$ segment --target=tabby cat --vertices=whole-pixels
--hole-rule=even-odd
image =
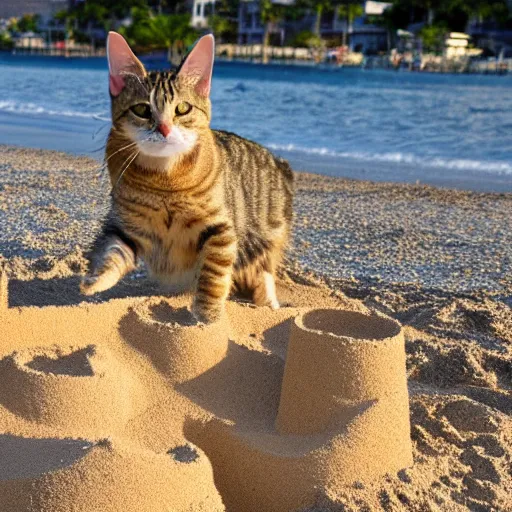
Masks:
[[[184,284],[195,289],[192,311],[198,322],[214,322],[221,314],[231,288],[250,293],[255,304],[278,308],[274,276],[289,237],[292,214],[293,174],[287,162],[274,156],[266,149],[234,134],[210,129],[211,106],[209,98],[214,54],[214,38],[210,35],[203,36],[175,72],[147,72],[120,34],[110,32],[107,43],[112,119],[112,126],[106,148],[106,160],[112,186],[112,204],[102,229],[91,250],[89,270],[81,284],[82,293],[89,295],[108,289],[136,267],[138,257],[144,261],[152,275],[161,280]]]

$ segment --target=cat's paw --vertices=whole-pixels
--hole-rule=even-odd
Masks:
[[[83,277],[80,283],[80,290],[81,294],[89,296],[94,294],[99,291],[99,276],[92,276],[88,275],[88,276]]]
[[[278,299],[274,299],[270,301],[268,305],[273,310],[277,310],[281,308],[280,303],[276,300]]]
[[[205,306],[194,301],[192,308],[192,313],[197,322],[206,324],[210,324],[219,321],[222,315],[223,311],[222,307],[218,308],[214,308],[210,306]]]
[[[80,286],[80,290],[83,295],[89,296],[106,290],[112,287],[118,282],[119,278],[115,273],[111,272],[104,272],[97,274],[89,274],[83,277]]]

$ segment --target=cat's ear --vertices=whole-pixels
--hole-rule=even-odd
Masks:
[[[198,95],[207,98],[210,92],[214,57],[214,39],[213,35],[209,34],[201,37],[178,70],[178,78],[187,86],[193,88]]]
[[[125,76],[128,74],[133,74],[142,78],[146,75],[145,68],[138,58],[134,54],[125,40],[120,34],[111,31],[108,36],[107,43],[107,54],[109,66],[109,85],[110,91],[113,96],[118,96],[125,87]]]

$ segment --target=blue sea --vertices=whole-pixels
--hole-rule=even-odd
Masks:
[[[512,191],[512,76],[452,75],[352,69],[320,69],[310,66],[259,65],[247,63],[216,62],[212,89],[213,127],[232,131],[263,144],[289,159],[296,169],[346,177],[386,181],[420,182],[478,190]],[[0,143],[55,149],[102,158],[102,149],[109,127],[109,100],[107,88],[107,64],[105,59],[72,59],[0,55]],[[157,62],[150,62],[148,67],[159,67]]]

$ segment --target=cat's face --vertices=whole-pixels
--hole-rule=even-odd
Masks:
[[[107,50],[109,59],[110,79],[110,90],[112,101],[112,120],[114,131],[143,156],[169,159],[178,155],[188,153],[196,144],[202,132],[209,129],[211,107],[209,97],[214,51],[213,36],[202,37],[177,72],[146,72],[142,64],[131,51],[122,36],[110,32]]]

